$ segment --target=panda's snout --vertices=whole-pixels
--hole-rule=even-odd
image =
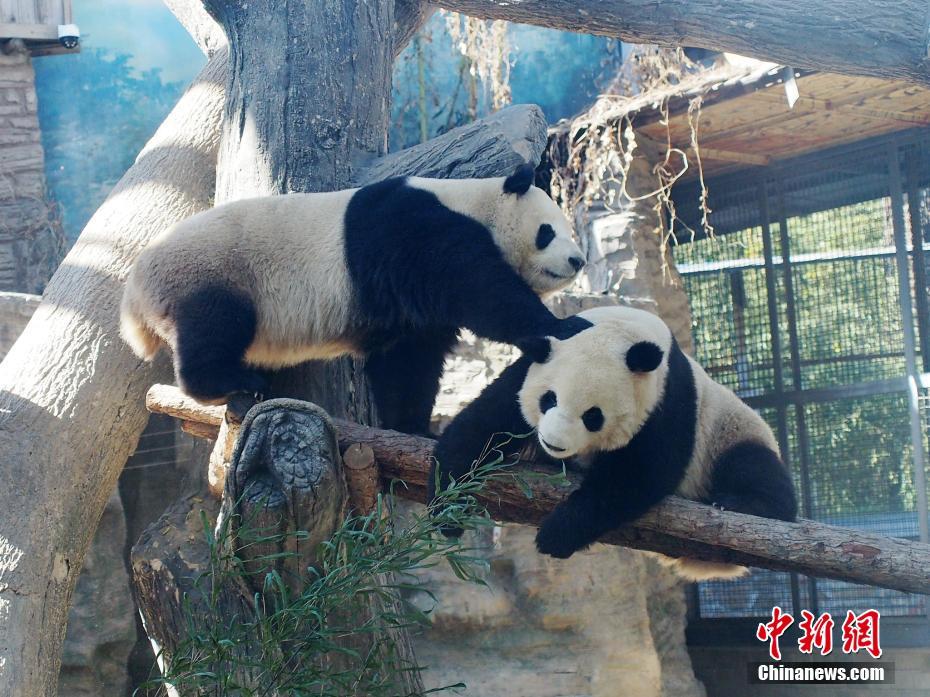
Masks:
[[[562,453],[566,451],[566,448],[558,447],[550,443],[544,439],[540,437],[540,440],[545,447],[549,450],[555,453]]]
[[[580,271],[586,264],[585,258],[578,256],[574,256],[569,258],[569,263],[574,270],[576,272]]]

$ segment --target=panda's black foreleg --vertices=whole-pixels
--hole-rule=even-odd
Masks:
[[[382,426],[386,428],[412,434],[429,435],[430,420],[446,356],[450,353],[457,339],[457,329],[449,327],[407,333],[387,348],[369,353],[366,359],[366,371]]]
[[[550,311],[522,278],[510,267],[501,261],[497,264],[476,264],[460,275],[468,281],[468,287],[460,290],[461,296],[469,299],[467,303],[457,305],[461,312],[461,325],[481,337],[514,345],[524,338],[539,336],[553,336],[558,339],[566,339],[593,325],[589,321],[576,315],[560,320]]]
[[[714,466],[711,479],[709,502],[725,510],[794,522],[797,515],[797,501],[793,483],[787,469],[772,450],[756,443],[742,443],[725,452]]]
[[[522,357],[503,371],[499,377],[483,390],[481,394],[458,414],[445,430],[436,445],[428,486],[428,495],[433,516],[443,513],[436,500],[437,491],[445,490],[451,483],[462,480],[485,453],[502,456],[506,460],[520,451],[525,443],[525,439],[512,438],[530,433],[532,429],[525,421],[519,408],[518,394],[531,364],[530,358]],[[447,537],[461,536],[462,529],[453,525],[445,525],[441,530]]]
[[[177,336],[174,358],[176,376],[181,390],[201,402],[209,404],[224,404],[234,395],[253,395],[265,393],[268,382],[259,371],[245,365],[242,359],[255,336],[257,321],[254,307],[247,297],[219,286],[209,286],[201,289],[179,302],[174,313]]]
[[[675,485],[671,478],[630,466],[612,453],[601,453],[595,460],[578,489],[573,492],[542,521],[536,539],[538,552],[558,558],[567,558],[576,552],[585,549],[606,533],[638,518],[675,490]]]

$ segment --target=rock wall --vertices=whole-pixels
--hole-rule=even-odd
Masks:
[[[40,140],[34,73],[29,54],[22,50],[16,50],[15,41],[7,44],[9,53],[0,52],[0,290],[40,293],[63,257],[65,249],[64,238],[53,207],[47,202],[44,169],[44,154]]]
[[[565,562],[538,555],[533,547],[535,528],[507,524],[469,540],[489,561],[487,587],[465,584],[443,567],[431,570],[427,578],[436,599],[431,628],[414,639],[418,661],[428,667],[423,676],[427,689],[465,682],[468,697],[704,697],[704,688],[695,677],[685,642],[686,609],[683,585],[673,574],[639,552],[599,544]],[[649,199],[611,208],[598,201],[581,213],[578,226],[590,263],[577,288],[552,300],[554,312],[562,317],[598,305],[625,303],[658,313],[671,326],[683,348],[692,350],[689,306],[673,262],[662,249],[658,215]],[[516,349],[466,335],[455,355],[447,363],[433,418],[441,428],[519,354]],[[655,189],[650,159],[655,154],[644,147],[630,169],[627,190],[635,197]],[[431,599],[422,598],[424,609],[433,608]]]

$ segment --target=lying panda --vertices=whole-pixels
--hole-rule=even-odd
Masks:
[[[541,448],[555,459],[576,459],[587,468],[583,481],[542,523],[535,541],[540,552],[564,559],[590,545],[605,533],[637,518],[672,493],[734,511],[790,521],[796,518],[797,507],[793,483],[780,458],[776,441],[768,425],[732,392],[710,379],[700,366],[682,352],[666,324],[649,312],[627,307],[609,307],[580,313],[595,326],[565,340],[541,337],[520,343],[524,355],[512,365],[451,423],[437,444],[431,485],[462,477],[497,433],[525,433],[535,427]],[[745,573],[744,567],[687,559],[667,560],[682,576],[695,580],[730,577]],[[502,448],[508,457],[522,446],[514,440]]]
[[[391,179],[358,189],[316,194],[294,194],[233,202],[195,215],[164,232],[142,252],[129,274],[121,308],[121,335],[139,357],[151,360],[163,342],[173,350],[177,382],[185,393],[206,404],[223,404],[233,396],[263,393],[268,383],[256,368],[280,368],[312,359],[332,359],[345,354],[368,355],[367,369],[378,410],[386,427],[414,433],[426,432],[445,357],[463,326],[484,338],[510,343],[527,336],[552,334],[564,338],[590,325],[581,319],[558,320],[539,298],[567,286],[585,263],[561,209],[541,190],[533,186],[534,168],[524,164],[507,178],[444,180],[408,177]]]

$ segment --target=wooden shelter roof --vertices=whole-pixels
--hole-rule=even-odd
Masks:
[[[632,98],[603,97],[598,103],[614,117],[629,117],[638,132],[663,143],[670,135],[672,144],[687,151],[692,141],[688,109],[693,98],[700,96],[703,102],[700,114],[698,140],[705,177],[752,166],[763,165],[815,151],[901,130],[930,126],[930,88],[906,82],[796,70],[768,63],[751,62],[739,65],[728,64],[686,77],[677,85],[647,92]],[[799,97],[790,105],[785,82],[794,74]],[[664,108],[668,114],[668,124],[663,121]],[[697,175],[693,169],[684,178]]]

